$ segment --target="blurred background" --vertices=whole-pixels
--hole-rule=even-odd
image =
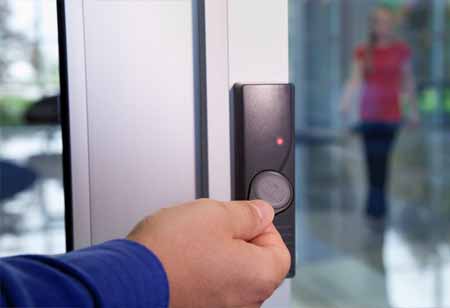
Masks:
[[[296,84],[297,166],[297,194],[299,207],[297,215],[298,270],[294,282],[293,294],[297,307],[330,308],[345,307],[364,308],[398,307],[409,308],[450,307],[450,175],[450,1],[446,0],[290,0],[289,5],[289,16],[291,80]],[[413,128],[405,125],[399,130],[393,149],[388,180],[388,193],[390,215],[378,221],[365,216],[365,207],[368,189],[366,176],[367,172],[361,136],[353,131],[351,121],[344,119],[339,109],[346,82],[350,76],[355,49],[369,40],[370,15],[380,5],[389,9],[396,18],[396,35],[411,47],[413,72],[416,80],[416,93],[420,114],[420,126]],[[407,117],[410,112],[408,102],[403,102],[403,112]]]
[[[56,0],[0,0],[0,256],[22,253],[57,253],[65,251],[64,215],[64,194],[62,180],[62,141],[59,117],[59,90],[60,92],[58,53],[58,36]]]

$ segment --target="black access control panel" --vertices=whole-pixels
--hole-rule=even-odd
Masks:
[[[234,200],[244,200],[261,199],[266,201],[274,207],[275,215],[274,223],[290,251],[292,262],[288,277],[294,276],[295,272],[295,178],[294,151],[295,147],[294,136],[294,88],[292,84],[237,84],[233,87],[231,112],[232,130],[232,194]]]

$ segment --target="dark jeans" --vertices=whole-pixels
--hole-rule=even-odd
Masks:
[[[400,125],[396,124],[376,123],[363,123],[359,125],[358,130],[361,134],[363,141],[367,170],[368,182],[369,187],[366,206],[366,214],[371,217],[380,218],[384,217],[388,211],[388,204],[386,194],[389,172],[389,168],[390,158],[397,133]]]

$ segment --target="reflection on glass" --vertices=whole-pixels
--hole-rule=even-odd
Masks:
[[[11,0],[0,0],[0,252],[0,256],[22,253],[52,253],[65,251],[64,232],[64,197],[62,183],[62,164],[61,160],[62,146],[58,111],[59,89],[58,38],[56,6],[56,1],[42,0],[19,1]]]
[[[293,282],[293,296],[296,307],[326,308],[331,307],[404,307],[413,308],[450,306],[448,291],[450,280],[450,73],[450,3],[446,0],[351,0],[303,1],[289,0],[290,58],[291,80],[296,85],[297,195],[298,211],[297,215],[298,263],[297,275]]]

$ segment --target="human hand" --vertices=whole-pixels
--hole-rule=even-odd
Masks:
[[[344,99],[339,106],[339,112],[341,117],[344,122],[347,122],[351,120],[352,114],[352,106],[349,100],[348,99]]]
[[[273,207],[262,201],[245,201],[223,202],[206,199],[202,199],[174,207],[163,209],[139,223],[129,235],[128,239],[141,243],[155,253],[161,261],[167,273],[170,287],[170,308],[196,308],[259,307],[274,291],[286,276],[290,266],[290,254],[280,235],[272,223],[274,215]]]

